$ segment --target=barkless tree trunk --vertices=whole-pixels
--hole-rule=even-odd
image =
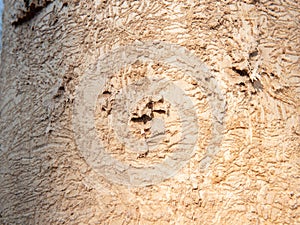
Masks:
[[[300,169],[299,165],[300,135],[299,103],[300,95],[300,33],[299,29],[300,7],[298,0],[243,0],[212,1],[100,0],[4,0],[3,33],[0,79],[0,224],[300,224]]]

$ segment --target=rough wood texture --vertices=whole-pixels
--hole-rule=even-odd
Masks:
[[[150,0],[134,1],[102,1],[56,0],[48,4],[44,1],[5,0],[4,25],[0,85],[0,224],[300,224],[300,23],[300,3],[296,0],[193,1],[154,1]],[[99,58],[113,49],[137,42],[157,40],[184,46],[203,61],[217,79],[225,94],[227,105],[225,121],[225,130],[220,149],[206,169],[200,168],[211,133],[211,117],[208,103],[208,94],[192,85],[195,81],[187,80],[188,95],[194,100],[198,110],[201,139],[197,142],[197,151],[185,166],[174,176],[160,183],[144,187],[128,187],[110,182],[89,165],[77,147],[72,124],[72,120],[76,89],[85,73],[97,63]],[[180,71],[157,64],[141,64],[137,63],[114,74],[114,78],[107,83],[105,97],[95,112],[96,122],[100,138],[108,143],[107,151],[119,160],[143,165],[161,160],[168,150],[135,156],[125,153],[123,147],[114,138],[107,124],[106,117],[114,103],[114,92],[150,72],[172,77],[176,80],[181,80]],[[143,130],[146,137],[149,130],[147,122],[153,115],[164,119],[169,104],[151,99],[158,104],[159,113],[138,112],[145,109],[137,108],[131,120],[133,133]],[[171,137],[179,125],[175,115],[170,121],[175,130],[170,130]],[[139,104],[149,104],[148,100],[143,99]]]

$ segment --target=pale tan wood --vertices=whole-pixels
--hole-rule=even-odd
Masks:
[[[300,72],[299,68],[300,44],[300,3],[296,0],[198,1],[194,0],[162,1],[143,0],[139,1],[114,1],[44,0],[40,1],[6,0],[3,21],[3,46],[1,58],[0,93],[0,224],[237,224],[300,224],[300,106]],[[131,153],[119,141],[113,129],[121,129],[110,125],[110,109],[114,110],[119,90],[146,76],[163,76],[177,82],[194,104],[197,115],[200,135],[196,151],[178,173],[162,182],[144,187],[136,187],[117,184],[94,169],[79,149],[73,127],[74,108],[78,98],[76,92],[87,72],[98,71],[95,66],[98,62],[101,68],[105,66],[99,58],[121,47],[155,40],[154,46],[162,41],[186,48],[206,65],[213,81],[217,81],[226,101],[223,124],[225,128],[219,151],[208,154],[207,147],[212,137],[212,114],[209,96],[214,91],[191,78],[185,78],[184,71],[158,63],[135,63],[115,72],[107,81],[95,112],[96,127],[105,146],[105,150],[118,160],[137,166],[143,166],[163,160],[172,149],[167,146],[152,152]],[[138,101],[129,123],[131,131],[138,138],[150,137],[150,132],[161,132],[160,120],[164,119],[172,142],[180,141],[180,119],[170,103],[161,101],[161,96],[155,95]],[[145,107],[150,101],[153,105],[149,108]],[[208,155],[212,160],[205,163]]]

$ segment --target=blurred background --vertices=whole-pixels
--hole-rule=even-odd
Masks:
[[[0,51],[2,47],[2,14],[4,6],[3,4],[3,0],[0,0],[0,36],[1,40],[0,45]]]

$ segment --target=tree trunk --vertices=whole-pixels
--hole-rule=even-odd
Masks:
[[[190,1],[131,1],[27,0],[6,0],[3,21],[3,42],[1,59],[0,108],[0,224],[300,224],[300,109],[300,42],[300,6],[298,0]]]

